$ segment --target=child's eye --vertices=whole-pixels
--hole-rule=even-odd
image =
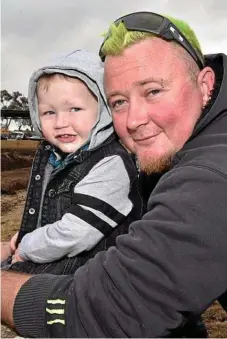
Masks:
[[[46,111],[41,114],[41,115],[45,116],[46,115],[51,115],[56,113],[53,111]]]
[[[70,110],[72,112],[77,112],[81,110],[81,108],[77,107],[71,107]]]

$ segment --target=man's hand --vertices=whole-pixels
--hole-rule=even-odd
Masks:
[[[1,242],[1,261],[3,261],[7,259],[7,258],[13,254],[11,248],[9,240],[8,242]]]
[[[12,257],[12,264],[13,264],[19,261],[26,261],[20,257],[19,253],[19,249],[17,248],[13,256]]]
[[[13,328],[14,328],[13,313],[13,309],[16,297],[20,289],[25,282],[32,276],[27,274],[7,271],[2,271],[1,274],[1,318],[3,322],[4,323]]]

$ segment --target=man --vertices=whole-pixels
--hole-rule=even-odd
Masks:
[[[227,192],[227,106],[226,95],[227,79],[226,75],[227,59],[223,54],[203,57],[196,37],[187,25],[177,20],[169,20],[154,13],[132,13],[117,20],[108,33],[100,52],[102,58],[105,62],[105,88],[117,132],[127,147],[136,152],[141,169],[148,174],[163,173],[149,198],[147,212],[142,219],[131,224],[129,234],[118,237],[117,246],[99,254],[76,272],[73,277],[46,275],[31,277],[14,274],[2,276],[2,316],[4,321],[17,329],[20,335],[42,337],[145,337],[177,336],[177,331],[194,317],[202,313],[214,300],[224,296],[227,288],[227,272],[226,268],[227,254],[226,238],[227,234],[227,214],[226,210]]]

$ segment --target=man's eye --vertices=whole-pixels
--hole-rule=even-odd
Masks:
[[[118,109],[119,108],[126,103],[126,100],[120,99],[122,100],[117,100],[111,103],[110,104],[111,109]]]
[[[161,89],[151,89],[153,90],[149,90],[147,93],[147,95],[149,95],[153,96],[159,94],[161,91]]]
[[[77,112],[81,110],[81,108],[75,107],[71,107],[70,110],[72,112]]]

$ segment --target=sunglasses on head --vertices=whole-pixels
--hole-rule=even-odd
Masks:
[[[136,31],[147,32],[152,33],[168,41],[174,41],[181,45],[191,56],[195,61],[201,70],[204,66],[204,61],[201,53],[192,47],[191,45],[181,32],[179,32],[178,28],[167,18],[155,13],[149,12],[136,12],[124,16],[113,22],[116,26],[122,22],[125,26],[127,30],[132,31]],[[105,42],[110,36],[110,31],[109,31],[102,44],[99,51],[99,55],[102,61],[106,60],[104,55],[101,50]]]

